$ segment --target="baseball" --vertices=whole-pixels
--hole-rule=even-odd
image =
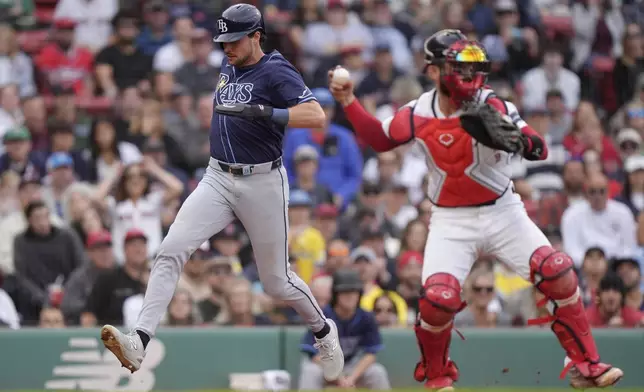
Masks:
[[[344,68],[338,68],[333,71],[333,79],[332,77],[333,82],[335,82],[339,84],[346,84],[350,79],[350,75],[349,71]]]

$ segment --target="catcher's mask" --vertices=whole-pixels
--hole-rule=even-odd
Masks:
[[[480,43],[463,38],[456,40],[437,54],[435,50],[428,50],[431,45],[429,41],[433,38],[431,36],[425,45],[426,57],[426,62],[428,65],[435,65],[439,67],[441,72],[440,81],[443,92],[447,94],[456,105],[460,106],[463,102],[472,100],[475,96],[486,83],[490,68],[490,63],[486,52],[484,48]]]

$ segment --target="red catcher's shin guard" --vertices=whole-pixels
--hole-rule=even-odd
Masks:
[[[578,292],[578,280],[573,268],[574,264],[569,256],[548,246],[544,246],[537,249],[530,258],[531,280],[535,285],[545,296],[547,301],[552,301],[555,305],[553,315],[547,318],[528,321],[530,325],[538,324],[552,321],[552,329],[571,361],[564,369],[561,376],[563,378],[569,369],[574,365],[585,377],[598,377],[589,368],[599,363],[598,351],[585,312],[584,307]],[[539,306],[544,306],[546,302],[542,302]]]
[[[457,381],[459,376],[458,369],[453,361],[449,360],[449,348],[451,340],[452,324],[439,332],[434,332],[424,329],[417,323],[414,329],[421,355],[421,360],[416,366],[414,373],[414,379],[419,382],[437,380],[443,377],[450,378],[453,382]]]

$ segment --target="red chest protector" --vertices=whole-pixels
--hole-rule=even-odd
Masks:
[[[427,162],[430,177],[428,194],[433,203],[442,207],[465,207],[489,205],[501,196],[485,185],[485,163],[479,161],[479,148],[477,144],[467,132],[462,129],[459,118],[450,118],[442,119],[423,117],[414,114],[413,107],[406,107],[397,112],[389,127],[389,135],[392,140],[403,143],[414,139],[421,142],[428,156]]]

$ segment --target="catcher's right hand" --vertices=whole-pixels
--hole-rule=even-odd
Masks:
[[[460,117],[461,123],[461,127],[480,143],[494,149],[501,150],[512,153],[522,154],[528,143],[527,138],[513,122],[509,116],[501,114],[497,109],[487,103],[469,103],[464,105],[463,112]]]

